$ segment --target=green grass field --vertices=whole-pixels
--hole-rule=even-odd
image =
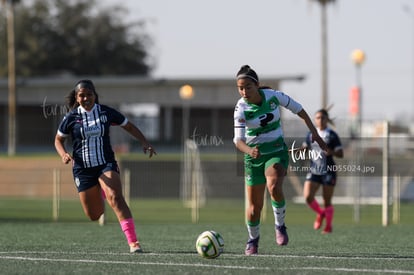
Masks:
[[[414,216],[412,204],[402,204],[401,209],[401,224],[392,224],[387,227],[381,226],[381,208],[377,206],[364,206],[361,210],[361,223],[355,224],[352,220],[352,206],[337,206],[333,234],[325,235],[312,229],[313,213],[304,205],[288,203],[287,223],[290,240],[289,246],[279,247],[275,245],[272,213],[267,209],[266,216],[261,226],[261,240],[259,250],[260,256],[246,257],[243,253],[247,235],[244,223],[242,201],[209,201],[207,205],[200,210],[198,223],[191,223],[191,211],[175,200],[135,200],[131,202],[131,208],[136,219],[136,226],[145,253],[141,254],[131,255],[120,227],[111,211],[107,212],[107,224],[101,227],[95,222],[89,222],[83,215],[79,202],[75,200],[62,201],[59,222],[52,221],[52,205],[50,200],[34,200],[0,199],[0,274],[193,274],[386,274],[414,274]],[[221,233],[225,240],[225,252],[216,259],[202,259],[196,252],[194,245],[198,234],[206,229],[212,229]]]

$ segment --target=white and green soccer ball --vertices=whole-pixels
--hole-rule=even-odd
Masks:
[[[196,243],[196,248],[199,255],[205,258],[209,258],[210,259],[218,257],[223,252],[224,248],[224,240],[222,236],[218,233],[212,230],[208,230],[201,233],[198,237]]]

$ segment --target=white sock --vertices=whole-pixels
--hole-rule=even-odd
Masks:
[[[275,225],[278,226],[284,225],[285,221],[285,217],[286,205],[280,208],[276,208],[276,207],[272,205],[273,210],[275,218]]]
[[[260,224],[259,224],[255,226],[253,226],[247,225],[248,235],[249,235],[249,239],[257,239],[255,238],[259,237],[260,233]]]

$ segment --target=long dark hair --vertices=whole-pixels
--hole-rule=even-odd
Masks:
[[[315,113],[320,113],[325,117],[326,117],[328,123],[334,126],[334,122],[333,121],[329,116],[329,114],[327,110],[323,108],[319,110]]]
[[[95,95],[95,103],[99,104],[99,97],[97,93],[96,92],[95,87],[92,81],[87,79],[85,79],[77,82],[74,89],[65,97],[66,105],[69,109],[69,110],[73,110],[79,106],[79,104],[76,100],[76,92],[80,90],[81,88],[85,88],[91,90]]]

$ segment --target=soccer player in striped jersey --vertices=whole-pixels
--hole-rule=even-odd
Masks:
[[[332,204],[332,199],[337,176],[336,171],[327,169],[329,166],[332,167],[336,164],[333,157],[343,158],[343,150],[341,142],[337,133],[328,126],[328,123],[333,124],[326,109],[321,109],[315,113],[315,123],[319,134],[328,146],[328,149],[323,153],[318,145],[311,141],[311,133],[308,134],[304,143],[303,147],[315,152],[314,156],[322,156],[320,157],[310,157],[310,172],[306,176],[306,180],[304,186],[304,196],[307,204],[317,215],[314,224],[314,229],[317,230],[321,228],[324,218],[326,218],[326,224],[322,233],[325,234],[332,232],[332,223],[334,212],[334,208]],[[315,197],[315,194],[322,185],[322,195],[324,203],[324,208],[321,208]],[[322,152],[320,154],[315,154],[318,152]]]
[[[287,245],[289,240],[285,224],[285,216],[286,204],[282,186],[289,162],[288,148],[284,141],[280,112],[280,107],[286,108],[303,119],[305,123],[313,134],[313,139],[320,144],[321,148],[325,148],[326,144],[322,140],[308,115],[301,105],[284,93],[265,87],[260,87],[259,78],[255,71],[245,64],[237,73],[237,83],[238,91],[241,97],[236,104],[234,114],[234,144],[244,155],[246,194],[247,198],[246,221],[248,233],[248,239],[245,251],[245,255],[254,255],[258,253],[258,246],[260,235],[260,219],[264,201],[264,193],[266,186],[270,194],[275,220],[275,236],[277,245]]]
[[[91,220],[98,220],[104,212],[104,202],[102,194],[104,194],[108,203],[115,213],[128,242],[131,253],[143,252],[136,234],[134,221],[130,210],[123,197],[118,165],[110,142],[109,130],[111,125],[119,125],[141,143],[144,153],[149,153],[149,157],[153,156],[156,152],[146,139],[142,132],[123,115],[111,107],[99,104],[98,95],[91,80],[80,80],[66,98],[68,106],[71,110],[63,119],[59,126],[55,139],[55,147],[64,164],[72,162],[74,179],[82,206],[85,213]],[[70,136],[73,150],[72,154],[68,153],[65,146],[65,140]]]

